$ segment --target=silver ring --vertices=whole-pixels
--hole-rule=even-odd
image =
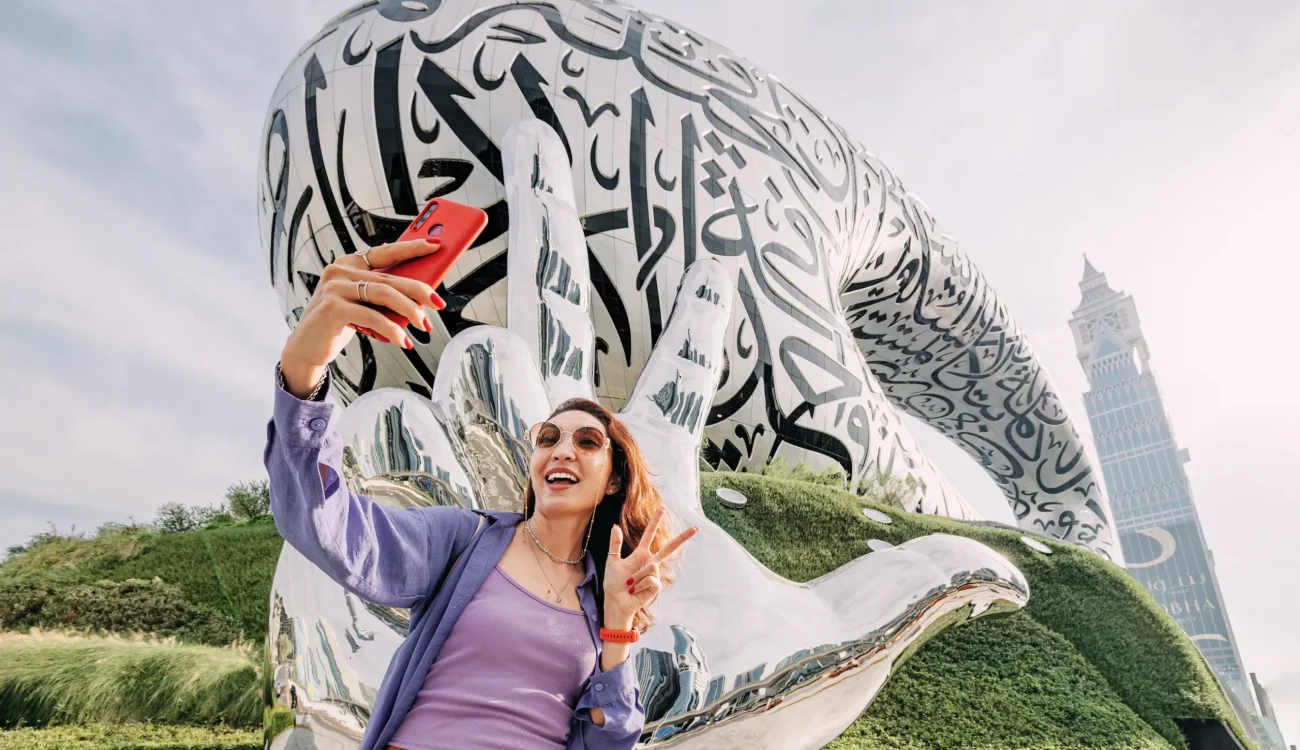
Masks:
[[[366,263],[368,270],[373,270],[373,266],[367,257],[372,248],[367,248],[367,249],[356,254]]]
[[[358,294],[360,301],[364,303],[369,303],[368,295],[366,288],[369,282],[364,280],[357,281]]]

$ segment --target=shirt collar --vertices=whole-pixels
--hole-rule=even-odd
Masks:
[[[592,555],[588,552],[584,556],[585,570],[585,578],[580,582],[579,586],[585,586],[596,580],[596,566]]]

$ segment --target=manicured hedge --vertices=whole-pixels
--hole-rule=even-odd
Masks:
[[[964,748],[986,750],[1012,748],[1060,750],[1078,748],[1170,750],[1172,746],[1123,704],[1098,673],[1069,643],[1021,611],[1009,616],[976,620],[946,632],[928,642],[898,669],[866,712],[829,748],[833,750],[957,749]]]
[[[179,638],[188,642],[212,645],[227,645],[239,639],[241,627],[227,613],[191,603],[177,587],[156,577],[150,580],[103,581],[65,585],[33,580],[0,580],[0,630],[25,631],[31,628],[76,630],[93,633],[108,631],[117,633],[146,632],[159,636]]]
[[[1077,548],[1049,541],[1053,555],[1034,553],[1020,542],[1021,531],[961,523],[945,518],[904,513],[831,488],[746,474],[718,472],[701,475],[704,512],[770,568],[794,581],[810,580],[870,551],[867,542],[874,537],[895,545],[928,533],[953,533],[973,538],[1001,552],[1019,567],[1030,581],[1031,599],[1022,616],[965,624],[927,643],[895,676],[847,735],[863,738],[859,744],[837,744],[838,748],[915,747],[943,748],[1152,747],[1149,729],[1175,748],[1186,747],[1174,718],[1212,718],[1228,721],[1239,738],[1244,737],[1202,656],[1142,587],[1121,569]],[[946,734],[940,742],[930,735],[940,727],[984,721],[971,707],[970,674],[1009,663],[1022,673],[1004,682],[994,681],[979,688],[1008,715],[1042,715],[1042,707],[1032,709],[1023,685],[1038,680],[1064,685],[1052,664],[1091,665],[1095,685],[1084,692],[1089,698],[1058,696],[1056,734],[1051,740],[1038,736],[1042,727],[1030,722],[1001,726],[1003,741],[965,742],[966,730]],[[1030,623],[1059,638],[1032,655],[1021,649],[966,649],[953,645],[984,636],[986,645],[1028,637]],[[1106,727],[1111,743],[1091,744],[1074,729],[1093,710],[1094,727]],[[743,510],[733,511],[719,504],[713,491],[722,485],[741,491],[749,501]],[[868,522],[860,510],[869,506],[891,514],[894,524]],[[1134,726],[1124,713],[1133,714],[1150,729]],[[891,741],[879,746],[868,737],[891,736]],[[882,735],[885,726],[911,726]],[[917,706],[933,706],[916,715]]]
[[[0,732],[0,750],[263,750],[261,733],[254,730],[211,727],[174,726],[140,723],[123,724],[98,724],[53,727],[41,729],[26,728]]]

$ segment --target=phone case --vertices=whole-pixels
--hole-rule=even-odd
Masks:
[[[441,243],[440,249],[435,253],[399,263],[376,271],[421,281],[437,289],[455,263],[470,247],[485,228],[488,220],[486,213],[482,209],[441,198],[436,198],[429,201],[419,214],[398,239],[398,242],[421,239],[438,239]],[[404,327],[411,322],[385,307],[371,305],[382,312],[388,319]],[[353,326],[358,331],[382,340],[386,340],[368,328]],[[444,302],[436,308],[446,307]]]

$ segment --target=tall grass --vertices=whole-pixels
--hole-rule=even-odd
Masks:
[[[248,648],[240,649],[189,645],[143,638],[76,636],[54,633],[34,632],[30,634],[0,634],[0,728],[54,724],[144,722],[185,725],[224,724],[235,727],[253,727],[263,719],[258,672]]]

